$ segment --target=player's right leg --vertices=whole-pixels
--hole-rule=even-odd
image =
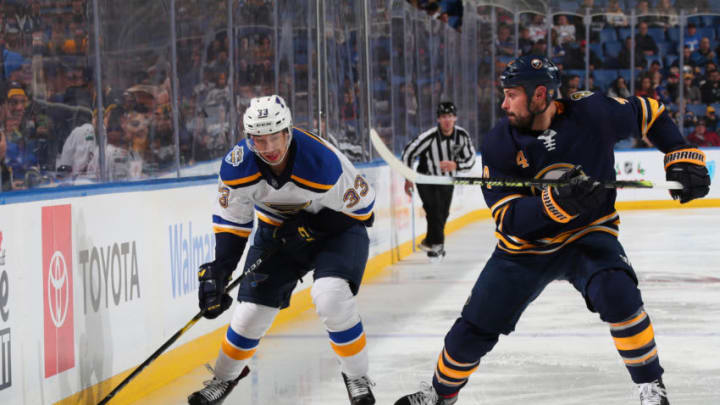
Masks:
[[[254,354],[261,338],[267,332],[280,309],[248,302],[241,302],[236,307],[214,367],[209,369],[213,372],[213,378],[205,382],[203,388],[187,397],[190,405],[211,405],[221,404],[237,384],[249,371],[246,364]]]
[[[487,263],[474,286],[470,297],[464,307],[462,313],[445,337],[445,344],[436,364],[432,380],[432,386],[427,386],[420,391],[400,398],[394,405],[449,405],[456,402],[459,391],[467,383],[470,376],[478,367],[482,357],[493,349],[498,340],[499,334],[508,334],[512,332],[523,311],[540,293],[548,283],[554,279],[554,274],[543,271],[545,258],[512,260],[495,253]]]

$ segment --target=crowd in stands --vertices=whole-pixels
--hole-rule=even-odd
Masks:
[[[462,29],[463,11],[464,12],[462,0],[405,0],[414,6],[423,10],[430,16],[438,19],[446,23],[453,28],[459,31]]]
[[[171,97],[170,68],[167,49],[133,49],[133,43],[123,44],[114,31],[127,19],[127,6],[107,3],[102,16],[108,20],[102,28],[107,54],[103,56],[103,117],[107,143],[104,153],[107,170],[106,179],[110,181],[150,178],[174,172],[178,160],[183,166],[216,158],[225,153],[230,143],[229,112],[234,105],[241,112],[255,94],[272,94],[275,88],[273,47],[269,43],[272,39],[272,3],[268,0],[251,0],[238,5],[237,17],[251,21],[256,28],[237,37],[237,52],[244,56],[236,61],[235,100],[230,100],[226,0],[187,0],[177,10],[178,39],[178,87],[180,157],[176,155]],[[101,179],[97,127],[98,107],[89,32],[93,28],[87,13],[93,2],[88,0],[2,0],[0,4],[0,177],[3,191],[38,187],[65,182],[92,182]],[[156,28],[139,26],[142,35],[158,35],[167,45],[169,35]],[[163,10],[148,2],[146,12],[150,15]]]
[[[569,13],[557,12],[549,22],[544,14],[522,13],[518,29],[517,54],[548,54],[548,38],[550,38],[550,55],[561,70],[563,79],[560,95],[568,95],[575,91],[586,89],[616,97],[645,96],[654,98],[664,103],[675,121],[683,124],[685,136],[702,146],[717,146],[715,109],[720,108],[720,72],[718,68],[720,49],[720,15],[691,15],[685,28],[682,48],[685,65],[679,66],[680,33],[679,12],[671,0],[567,0],[560,6]],[[501,61],[506,62],[516,56],[513,17],[510,13],[501,11],[499,15],[495,51]],[[720,9],[720,2],[700,0],[677,3],[687,11],[699,13],[703,10]],[[583,18],[588,8],[591,14],[590,39],[588,45]],[[635,47],[632,42],[631,11],[634,7],[637,18],[635,28]],[[589,83],[585,83],[586,50],[589,45]],[[619,146],[646,147],[640,139]],[[680,104],[685,101],[686,116],[680,117]],[[629,82],[634,61],[634,86]]]

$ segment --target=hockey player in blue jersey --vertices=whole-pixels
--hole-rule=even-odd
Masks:
[[[216,241],[215,260],[199,267],[199,304],[208,318],[215,318],[231,305],[232,299],[223,292],[244,251],[256,215],[258,225],[246,259],[246,268],[267,251],[281,250],[265,259],[257,272],[267,274],[266,280],[254,284],[244,279],[240,286],[236,306],[214,367],[212,380],[205,382],[205,387],[189,396],[189,403],[193,405],[220,404],[249,370],[246,365],[279,311],[289,305],[291,294],[301,276],[314,269],[311,295],[317,312],[328,332],[331,346],[337,355],[351,405],[375,404],[368,372],[366,337],[355,301],[368,257],[369,241],[366,226],[372,225],[375,191],[344,155],[318,137],[292,126],[291,111],[280,96],[253,98],[243,118],[246,138],[233,147],[222,162],[213,222]]]
[[[683,189],[670,191],[682,203],[707,195],[710,182],[702,151],[686,143],[661,103],[646,97],[612,98],[585,91],[571,94],[568,99],[553,100],[560,83],[557,66],[542,56],[523,56],[510,62],[500,78],[505,97],[501,107],[507,114],[484,139],[481,150],[484,176],[495,178],[561,178],[566,184],[542,189],[499,187],[483,187],[484,197],[496,223],[497,246],[478,278],[461,314],[445,337],[443,349],[437,363],[431,386],[397,400],[396,405],[446,405],[455,403],[459,392],[479,365],[481,358],[494,347],[500,334],[510,334],[525,308],[554,280],[568,280],[584,298],[588,308],[608,324],[610,334],[632,380],[638,387],[641,405],[669,404],[650,318],[644,310],[636,275],[617,237],[619,218],[614,206],[617,191],[599,186],[598,182],[615,180],[613,146],[620,139],[632,136],[645,137],[663,153],[667,180],[681,182]]]

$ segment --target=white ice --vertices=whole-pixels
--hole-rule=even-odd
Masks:
[[[720,405],[720,234],[720,209],[621,211],[621,240],[638,275],[646,309],[652,319],[670,400],[673,405]],[[610,337],[607,325],[586,309],[582,297],[566,282],[555,282],[527,309],[513,334],[501,337],[494,350],[482,359],[480,367],[460,394],[458,404],[615,405],[640,403],[634,387]],[[480,221],[450,235],[446,242],[448,257],[440,264],[430,264],[420,251],[392,266],[385,276],[363,286],[359,295],[359,304],[367,334],[370,362],[370,375],[377,384],[374,389],[378,405],[391,404],[402,395],[416,391],[421,381],[430,381],[445,334],[458,315],[478,274],[495,245],[492,222]],[[251,364],[252,372],[232,393],[224,404],[292,404],[335,405],[349,403],[324,327],[311,310],[302,319],[280,333],[266,336]],[[137,404],[184,404],[188,394],[201,387],[208,374],[204,368],[198,368],[147,397]]]

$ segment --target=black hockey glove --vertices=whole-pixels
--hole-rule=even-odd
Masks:
[[[282,242],[286,249],[291,252],[296,252],[301,251],[308,247],[311,243],[315,242],[318,236],[317,231],[310,226],[310,218],[311,214],[301,210],[299,213],[287,219],[282,225],[274,230],[273,237]]]
[[[201,310],[205,310],[204,317],[208,319],[213,319],[217,317],[230,307],[233,301],[229,294],[225,294],[225,289],[230,279],[232,271],[225,268],[226,266],[219,265],[216,260],[200,266],[198,273],[199,287],[198,291],[199,299],[199,306]]]
[[[545,213],[552,219],[557,222],[566,223],[573,219],[579,215],[599,209],[606,202],[608,192],[598,181],[588,176],[583,173],[580,166],[576,166],[562,175],[558,180],[567,182],[566,184],[558,186],[548,186],[543,192],[541,196]]]
[[[671,198],[680,200],[680,203],[685,203],[697,198],[701,198],[709,193],[710,179],[705,163],[705,154],[693,145],[683,145],[673,149],[665,155],[664,161],[666,173],[666,180],[671,181],[677,181],[683,185],[683,189],[679,190],[670,190]]]

